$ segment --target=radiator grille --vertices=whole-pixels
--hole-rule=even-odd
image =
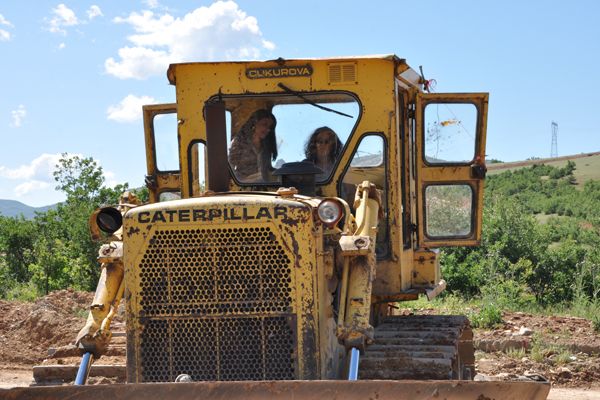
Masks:
[[[142,381],[147,382],[172,382],[180,374],[184,373],[189,375],[196,381],[218,380],[222,381],[245,380],[291,380],[295,378],[294,359],[294,333],[293,326],[296,319],[291,316],[269,317],[200,318],[178,319],[155,319],[148,321],[142,335]]]
[[[190,374],[194,380],[241,380],[294,379],[296,359],[295,317],[292,313],[292,265],[281,244],[269,227],[256,227],[240,228],[172,230],[157,230],[150,240],[139,267],[140,281],[140,320],[143,326],[140,337],[141,377],[144,382],[159,382],[172,381],[180,373]]]
[[[279,242],[268,227],[180,230],[158,230],[151,240],[140,266],[142,315],[149,316],[187,314],[218,315],[245,312],[291,312],[291,276],[290,261]]]

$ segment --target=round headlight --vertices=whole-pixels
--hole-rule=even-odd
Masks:
[[[120,211],[115,208],[111,207],[106,207],[99,211],[96,217],[96,222],[99,229],[108,234],[111,235],[119,229],[122,225],[123,220]]]
[[[329,226],[334,226],[341,219],[343,214],[343,210],[342,206],[338,201],[331,199],[326,199],[321,202],[318,207],[317,212],[320,220],[325,224]]]

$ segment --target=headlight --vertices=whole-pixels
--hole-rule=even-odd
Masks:
[[[99,211],[96,217],[96,222],[99,229],[108,234],[111,235],[115,232],[121,227],[123,222],[121,213],[116,208],[110,207],[106,207]]]
[[[343,216],[343,208],[339,201],[332,199],[324,199],[319,205],[317,209],[318,216],[321,221],[327,226],[332,227],[336,225]]]

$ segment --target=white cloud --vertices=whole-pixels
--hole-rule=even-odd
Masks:
[[[265,40],[262,40],[262,46],[271,51],[275,49],[276,47],[276,46],[273,42]]]
[[[67,45],[63,42],[59,44],[58,49],[61,50],[65,48],[66,46]]]
[[[87,10],[87,14],[90,21],[91,20],[97,17],[104,16],[99,6],[95,5],[93,5]]]
[[[8,30],[0,29],[0,41],[7,41],[11,40],[11,34]],[[9,21],[1,14],[0,15],[0,26],[14,27],[13,26],[13,24]]]
[[[58,33],[66,35],[65,27],[79,25],[80,22],[75,14],[73,10],[69,9],[66,5],[61,3],[57,7],[52,10],[53,16],[49,22],[49,31],[53,33]]]
[[[2,178],[18,182],[10,185],[16,197],[23,197],[27,196],[29,201],[33,201],[40,205],[48,204],[56,201],[57,193],[54,189],[56,185],[53,173],[57,170],[57,166],[63,154],[52,154],[44,153],[27,164],[11,169],[4,166],[0,166],[0,180]],[[119,183],[115,178],[115,174],[109,171],[103,171],[105,179],[105,185],[112,187]],[[84,158],[82,154],[67,154],[68,158],[76,156]],[[102,165],[99,161],[95,160],[100,167]]]
[[[21,197],[25,195],[29,194],[33,192],[49,188],[52,185],[48,182],[45,182],[33,180],[18,185],[13,189],[17,197]]]
[[[111,58],[105,60],[105,66],[106,72],[121,79],[130,79],[128,78],[142,79],[153,75],[157,75],[166,71],[166,67],[170,62],[169,55],[164,51],[158,51],[143,47],[123,47],[118,52],[122,61],[118,62]]]
[[[9,27],[13,27],[13,24],[9,21],[1,14],[0,15],[0,25],[8,26]]]
[[[154,103],[155,99],[149,96],[143,96],[139,97],[131,94],[129,94],[118,104],[109,106],[107,110],[107,119],[119,122],[134,122],[142,118],[142,105],[147,104]]]
[[[32,161],[30,164],[24,165],[14,169],[10,169],[0,165],[0,177],[15,180],[43,181],[48,182],[54,181],[53,174],[60,158],[61,158],[61,154],[50,154],[44,153]]]
[[[159,4],[160,3],[156,0],[146,0],[142,2],[147,5],[149,8],[153,9],[158,8]]]
[[[105,69],[107,73],[122,79],[144,79],[154,75],[163,74],[169,63],[191,61],[208,61],[222,59],[256,59],[260,57],[263,50],[272,51],[275,47],[274,43],[264,40],[255,17],[249,16],[232,1],[218,1],[207,7],[200,7],[180,18],[176,18],[167,13],[159,15],[147,10],[140,13],[133,12],[126,18],[115,18],[113,22],[130,24],[136,33],[127,38],[134,45],[121,48],[118,52],[120,59],[108,58],[105,62]]]
[[[23,120],[26,116],[27,113],[24,104],[23,106],[22,104],[18,106],[17,110],[15,110],[11,111],[12,121],[10,125],[11,127],[20,128],[22,125]]]

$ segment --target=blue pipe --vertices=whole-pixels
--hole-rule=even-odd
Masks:
[[[91,365],[92,353],[86,352],[83,356],[77,374],[75,381],[75,385],[85,385],[90,371]]]
[[[348,376],[348,380],[353,381],[358,380],[358,372],[360,353],[358,349],[356,348],[351,348],[350,353],[349,371]]]

